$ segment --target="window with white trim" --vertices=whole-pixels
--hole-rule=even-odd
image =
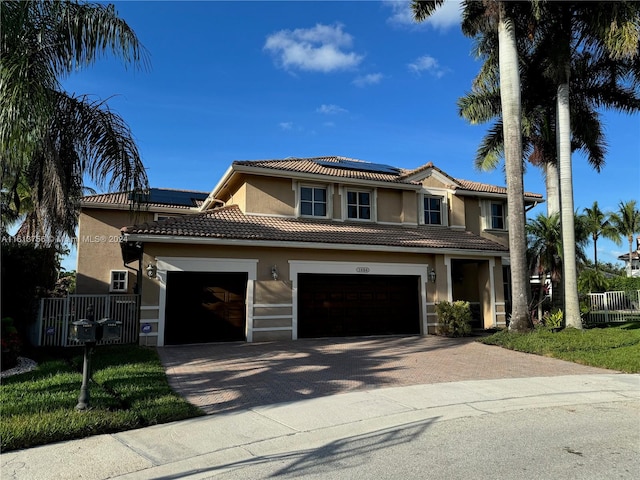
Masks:
[[[124,270],[110,270],[110,292],[127,292],[128,288],[128,271]]]
[[[438,196],[424,195],[423,200],[423,210],[424,214],[423,219],[425,225],[444,225],[443,218],[443,197]]]
[[[503,202],[499,202],[494,201],[490,202],[489,215],[489,220],[488,224],[490,229],[499,230],[506,230],[506,206]]]
[[[327,187],[311,186],[303,186],[300,187],[300,216],[327,217],[328,205]]]
[[[372,196],[370,191],[347,191],[347,219],[372,220]]]

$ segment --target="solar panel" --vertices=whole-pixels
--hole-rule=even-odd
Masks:
[[[209,194],[203,193],[181,191],[151,188],[148,194],[141,195],[143,202],[160,204],[184,206],[191,207],[195,206],[195,200],[205,200]]]
[[[315,163],[319,165],[331,168],[340,168],[348,170],[363,171],[377,173],[381,173],[393,175],[397,175],[401,172],[399,168],[384,164],[346,160],[339,159],[338,162],[326,160],[315,160]]]

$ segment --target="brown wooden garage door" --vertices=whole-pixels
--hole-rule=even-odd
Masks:
[[[246,314],[245,301],[248,275],[244,273],[182,272],[167,272],[167,281],[165,316],[165,344],[170,345],[245,340]]]
[[[298,274],[298,337],[303,338],[334,336],[409,334],[420,334],[419,277],[411,276],[336,275],[322,274]]]

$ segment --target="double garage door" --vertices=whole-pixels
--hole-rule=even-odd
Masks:
[[[407,334],[420,334],[420,301],[419,276],[306,274],[298,274],[298,337],[305,338],[336,336]]]
[[[307,338],[338,336],[383,335],[397,334],[420,334],[420,297],[419,276],[373,275],[298,274],[298,338]],[[244,273],[226,272],[168,272],[165,311],[165,345],[233,341],[246,340],[246,296],[248,275]]]

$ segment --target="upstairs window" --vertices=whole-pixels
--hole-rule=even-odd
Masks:
[[[355,191],[347,191],[347,218],[352,219],[371,220],[371,192]]]
[[[112,270],[110,273],[110,292],[127,292],[128,288],[128,271],[124,270]]]
[[[327,217],[327,189],[323,187],[318,187],[302,186],[300,189],[300,212],[302,216]]]
[[[497,230],[506,230],[506,217],[505,213],[506,209],[504,202],[491,202],[490,205],[489,228]]]
[[[443,225],[442,218],[442,197],[432,196],[426,196],[425,194],[423,203],[424,207],[424,224],[429,225]]]

